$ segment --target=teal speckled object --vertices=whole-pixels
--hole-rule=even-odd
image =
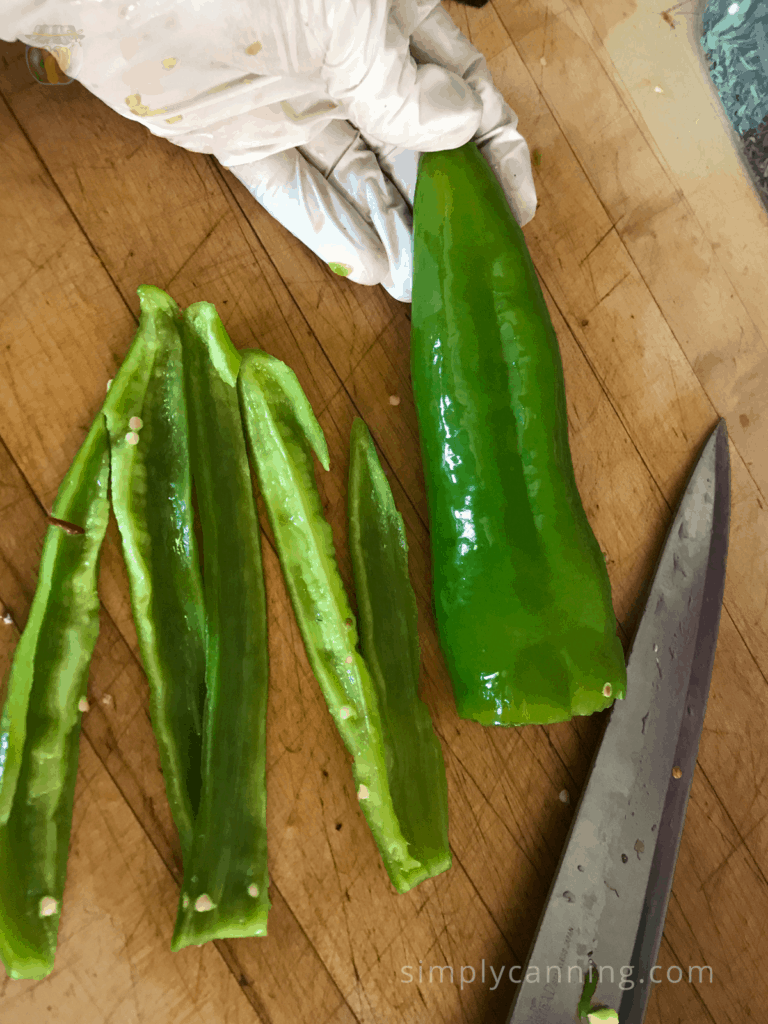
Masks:
[[[768,0],[713,0],[706,7],[703,16],[702,46],[710,61],[710,73],[728,117],[738,134],[758,128],[768,111]]]

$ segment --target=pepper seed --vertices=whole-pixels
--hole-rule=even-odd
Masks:
[[[680,779],[683,773],[679,766],[675,766],[672,771],[672,774],[675,779]]]
[[[352,712],[351,708],[345,706],[340,709],[339,714],[341,719],[345,720],[351,716]]]
[[[143,425],[143,422],[141,418],[136,416],[130,418],[128,425],[132,431],[137,431],[141,429]]]
[[[78,705],[78,710],[84,713],[88,711],[90,706],[87,698],[84,697],[79,700]]]
[[[358,789],[357,794],[358,799],[361,800],[367,799],[369,796],[369,792],[368,787],[363,784],[361,784]]]
[[[58,909],[58,901],[54,898],[49,896],[45,896],[41,898],[39,905],[39,912],[41,917],[46,917],[54,915]]]
[[[214,908],[214,904],[208,894],[203,894],[197,898],[195,902],[195,911],[202,912],[208,911]]]
[[[139,437],[138,433],[134,432],[128,432],[125,436],[125,440],[128,444],[133,445],[137,445],[139,441]]]
[[[256,898],[259,896],[259,890],[257,884],[251,883],[248,887],[248,893],[251,897]]]
[[[350,665],[353,661],[353,657],[350,653],[345,659],[345,663]]]
[[[610,697],[612,692],[612,687],[610,683],[606,683],[603,688],[602,692],[605,697]]]

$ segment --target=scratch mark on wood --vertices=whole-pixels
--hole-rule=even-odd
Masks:
[[[608,297],[615,290],[630,276],[631,272],[628,271],[615,285],[610,288],[608,292],[603,295],[598,301],[597,306],[601,305]]]
[[[611,225],[609,229],[605,233],[593,246],[585,256],[579,262],[579,266],[582,266],[584,262],[586,262],[594,252],[602,243],[614,229],[614,225]]]
[[[215,231],[219,225],[229,214],[228,210],[220,216],[200,241],[193,249],[191,253],[184,259],[182,263],[166,283],[164,290],[168,290],[173,282],[187,265],[205,244]]]

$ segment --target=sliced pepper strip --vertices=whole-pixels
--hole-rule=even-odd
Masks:
[[[361,637],[361,649],[376,689],[381,718],[389,787],[397,819],[410,853],[419,866],[392,879],[399,891],[404,893],[425,879],[447,870],[451,865],[448,832],[447,782],[442,752],[428,709],[418,696],[420,653],[416,597],[408,573],[408,549],[402,516],[398,513],[391,490],[376,453],[371,434],[361,418],[354,419],[351,435],[348,502],[349,514],[349,540]]]
[[[249,444],[249,452],[265,502],[285,581],[311,666],[342,739],[352,758],[358,798],[393,884],[422,867],[409,853],[408,844],[400,829],[387,776],[382,724],[375,686],[357,646],[355,622],[335,559],[331,528],[323,514],[322,503],[314,477],[312,456],[313,450],[326,470],[330,467],[324,434],[294,373],[284,363],[264,352],[251,350],[244,353],[238,380],[238,391]]]
[[[259,527],[236,386],[240,358],[212,304],[198,303],[185,309],[182,333],[185,381],[189,406],[193,479],[203,535],[204,586],[207,630],[206,693],[202,758],[202,793],[190,856],[186,864],[171,950],[216,939],[266,935],[269,910],[266,829],[266,720],[268,677],[267,612]]]
[[[6,822],[0,826],[0,954],[9,977],[16,979],[42,979],[53,970],[67,865],[82,716],[78,703],[86,696],[89,668],[99,629],[98,565],[109,516],[108,490],[109,464],[107,436],[103,415],[98,415],[61,485],[52,511],[55,517],[80,527],[82,533],[68,533],[55,524],[48,527],[44,542],[37,585],[28,621],[15,653],[4,712],[16,727],[7,750],[13,754],[15,785]]]
[[[183,860],[189,853],[201,788],[202,715],[205,687],[205,619],[202,580],[193,524],[188,426],[183,376],[179,310],[173,299],[157,287],[141,286],[138,290],[141,307],[140,327],[107,396],[104,408],[110,440],[112,504],[122,540],[134,618],[143,664],[149,682],[150,712],[171,812],[178,830]]]

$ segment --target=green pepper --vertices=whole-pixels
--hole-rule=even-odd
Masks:
[[[409,579],[405,529],[367,427],[361,418],[353,422],[351,436],[348,501],[349,509],[349,539],[361,636],[361,650],[374,682],[380,713],[389,787],[398,824],[417,867],[399,877],[399,891],[406,891],[425,879],[447,870],[451,865],[448,832],[447,780],[441,748],[427,708],[418,695],[420,656],[416,597]]]
[[[99,414],[60,486],[43,546],[38,582],[28,620],[14,656],[2,721],[4,821],[0,827],[0,955],[10,978],[42,979],[53,969],[66,871],[78,759],[80,727],[91,659],[99,629],[98,564],[109,516],[108,489],[109,465],[107,436],[103,416]]]
[[[110,439],[112,505],[121,536],[134,618],[142,660],[149,684],[150,715],[158,747],[168,801],[179,835],[183,861],[189,853],[201,789],[202,714],[205,692],[205,616],[201,573],[193,525],[189,437],[182,365],[181,315],[173,299],[157,287],[141,286],[138,291],[142,311],[138,331],[103,405]]]
[[[366,664],[357,649],[357,635],[355,622],[336,562],[331,528],[325,519],[313,471],[313,451],[326,470],[330,467],[324,434],[294,373],[284,363],[262,351],[245,351],[238,378],[238,390],[250,453],[273,532],[281,566],[309,661],[346,748],[352,756],[357,795],[392,882],[402,892],[424,867],[411,854],[399,823],[388,778],[382,724],[376,689]]]
[[[427,153],[421,156],[414,203],[414,275],[412,313],[412,374],[429,508],[435,616],[460,716],[489,725],[547,724],[602,710],[626,692],[626,672],[605,561],[586,516],[577,489],[569,447],[564,378],[557,339],[524,237],[494,174],[473,143],[451,151]]]
[[[580,999],[577,1008],[577,1016],[580,1020],[588,1015],[592,1004],[592,999],[596,990],[599,978],[598,973],[594,968],[591,961],[586,974]]]
[[[186,308],[182,333],[185,378],[189,408],[193,481],[203,534],[203,572],[207,630],[206,683],[202,760],[202,792],[191,851],[185,866],[172,950],[214,939],[266,935],[269,910],[266,832],[266,749],[265,738],[268,674],[267,613],[259,527],[236,386],[240,359],[212,305],[202,302]]]

